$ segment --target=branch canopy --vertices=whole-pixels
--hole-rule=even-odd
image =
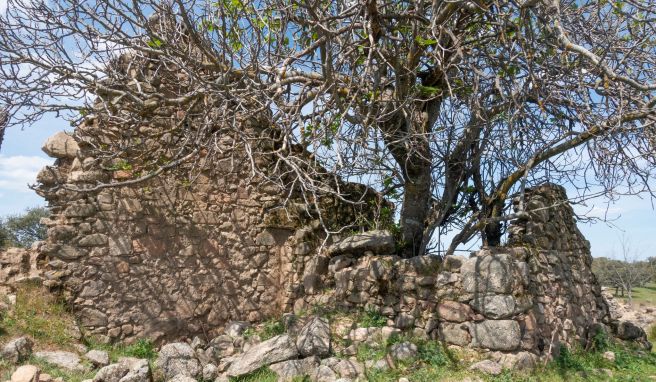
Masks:
[[[153,163],[150,174],[165,171],[172,163],[194,161],[194,154],[218,149],[216,122],[240,135],[236,114],[265,115],[280,141],[274,153],[291,173],[283,179],[306,193],[330,192],[347,200],[331,177],[366,182],[396,204],[397,230],[406,256],[442,249],[442,236],[457,232],[450,248],[480,236],[484,244],[497,245],[505,231],[510,195],[523,195],[524,188],[547,181],[568,185],[582,199],[602,195],[615,199],[619,194],[653,193],[656,158],[656,3],[652,0],[607,1],[539,0],[520,3],[509,1],[365,1],[225,0],[210,2],[196,0],[142,1],[9,0],[6,12],[0,15],[0,105],[7,105],[8,126],[31,124],[48,112],[63,113],[75,127],[101,113],[106,123],[124,126],[124,132],[97,149],[97,160],[119,161],[136,152]],[[167,115],[175,121],[170,127],[185,136],[160,151],[149,151],[129,133]],[[253,160],[252,173],[267,174]],[[322,176],[307,172],[310,168],[321,168]]]

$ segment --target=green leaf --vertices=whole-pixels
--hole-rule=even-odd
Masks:
[[[441,88],[430,86],[428,86],[418,85],[418,89],[421,94],[424,95],[430,96],[434,96],[441,93],[442,92]]]
[[[437,44],[437,40],[436,39],[424,38],[420,36],[416,36],[415,40],[419,45],[424,47],[433,45]]]
[[[163,44],[163,42],[157,38],[152,38],[151,40],[147,42],[147,45],[152,48],[156,49],[161,47]]]

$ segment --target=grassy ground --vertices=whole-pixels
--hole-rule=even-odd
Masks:
[[[633,303],[639,305],[641,304],[645,306],[652,306],[656,307],[656,283],[649,283],[643,287],[633,288]],[[616,295],[616,298],[620,298],[623,302],[627,302],[626,292],[624,298],[620,295]]]
[[[36,284],[23,284],[17,292],[16,304],[12,313],[0,318],[0,343],[5,342],[9,339],[19,335],[29,335],[42,349],[57,348],[61,350],[70,350],[75,341],[76,328],[74,319],[67,310],[64,304],[42,287]]]
[[[530,373],[504,371],[500,376],[488,376],[471,372],[468,367],[451,358],[439,345],[432,345],[427,348],[425,343],[420,345],[420,354],[416,359],[406,362],[391,370],[367,373],[367,382],[397,382],[402,376],[413,382],[460,382],[465,380],[495,382],[579,382],[652,382],[656,380],[656,354],[647,353],[634,349],[612,346],[607,349],[615,351],[616,361],[611,363],[602,356],[603,352],[586,353],[580,352],[564,352],[560,358],[546,366],[542,365]],[[234,382],[277,382],[277,376],[266,367],[251,374],[230,380]],[[372,359],[383,356],[386,352],[360,348],[357,358]],[[293,382],[309,382],[310,378],[296,378]]]

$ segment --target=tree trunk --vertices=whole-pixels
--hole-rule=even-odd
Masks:
[[[402,256],[407,258],[413,256],[422,255],[421,250],[426,220],[430,211],[431,189],[431,182],[430,163],[426,161],[424,166],[412,166],[416,167],[412,173],[408,172],[404,190],[404,197],[401,210],[400,221],[403,249]]]
[[[632,290],[631,286],[627,286],[627,301],[630,308],[632,305]]]
[[[493,220],[487,224],[483,230],[482,240],[484,246],[500,246],[503,232],[503,226],[501,221]],[[493,219],[499,218],[502,214],[505,200],[499,199],[500,200],[495,200],[488,206],[486,206],[486,218]]]

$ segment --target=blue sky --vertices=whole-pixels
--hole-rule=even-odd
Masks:
[[[28,183],[34,183],[36,175],[43,166],[53,163],[53,159],[47,157],[41,150],[42,143],[50,136],[61,130],[70,130],[68,122],[51,117],[47,117],[30,127],[23,130],[17,129],[9,129],[0,152],[0,216],[19,213],[29,207],[45,205],[45,201],[28,188]],[[624,233],[637,251],[637,257],[642,258],[656,255],[656,214],[648,198],[631,197],[622,199],[613,205],[608,206],[608,217],[612,220],[612,224],[600,222],[592,225],[579,223],[580,228],[591,243],[593,256],[610,256],[614,249],[619,249],[620,238]],[[577,207],[578,212],[591,210],[594,216],[604,216],[607,207],[603,200],[589,201],[587,207]]]

